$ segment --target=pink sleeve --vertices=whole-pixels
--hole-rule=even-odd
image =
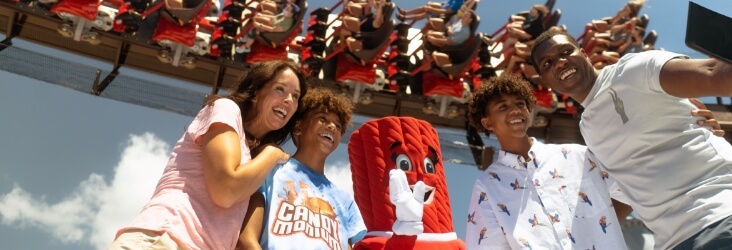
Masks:
[[[198,114],[188,129],[188,133],[194,138],[194,142],[199,145],[201,144],[201,136],[205,134],[213,123],[222,123],[232,127],[239,136],[239,138],[243,138],[242,128],[241,113],[237,104],[231,100],[226,98],[216,100],[212,105],[205,106]]]

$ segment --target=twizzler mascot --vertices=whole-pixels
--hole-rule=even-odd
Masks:
[[[449,198],[437,131],[427,122],[407,117],[385,117],[366,122],[352,134],[348,146],[354,189],[355,200],[360,210],[368,231],[364,239],[355,245],[353,249],[436,249],[440,250],[465,249],[465,244],[459,239],[454,231]]]

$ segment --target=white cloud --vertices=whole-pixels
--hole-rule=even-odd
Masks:
[[[44,201],[44,197],[36,198],[18,186],[14,187],[10,193],[3,195],[0,199],[0,214],[2,214],[2,223],[8,225],[17,225],[21,227],[36,227],[50,232],[53,237],[64,243],[76,243],[82,240],[90,229],[89,225],[92,219],[88,216],[97,210],[100,195],[106,190],[107,186],[103,179],[100,175],[92,174],[87,180],[83,181],[77,189],[68,197],[56,204],[49,204]]]
[[[126,147],[121,156],[121,161],[115,169],[115,174],[109,188],[100,199],[100,207],[92,223],[93,232],[90,236],[90,243],[98,249],[106,248],[112,241],[118,229],[131,222],[149,200],[168,160],[170,152],[168,144],[151,134],[147,133],[140,136],[132,135]]]
[[[44,197],[35,197],[16,185],[9,193],[0,196],[0,214],[3,224],[22,228],[33,227],[49,232],[55,239],[67,244],[90,245],[97,249],[104,249],[110,244],[114,237],[116,230],[130,222],[139,212],[143,205],[148,201],[161,174],[169,155],[169,145],[150,133],[140,135],[131,135],[124,148],[119,164],[115,168],[115,173],[112,182],[108,185],[102,176],[94,173],[90,175],[88,179],[82,182],[72,194],[55,204],[50,204],[46,202]]]
[[[95,249],[106,249],[113,239],[118,229],[131,222],[151,196],[170,155],[169,145],[149,132],[142,135],[131,135],[123,148],[120,161],[114,168],[114,175],[110,183],[106,183],[103,176],[93,173],[84,181],[71,194],[55,204],[49,204],[43,196],[35,196],[16,185],[9,193],[0,195],[0,222],[11,227],[23,228],[32,227],[48,232],[54,239],[66,244],[89,246]],[[334,155],[326,167],[326,176],[340,188],[353,195],[350,167],[346,157],[338,157]]]

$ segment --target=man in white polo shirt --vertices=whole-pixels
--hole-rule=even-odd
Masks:
[[[653,51],[627,54],[617,63],[599,71],[594,68],[575,40],[564,31],[551,30],[538,37],[533,48],[531,60],[544,83],[557,91],[569,95],[585,107],[580,124],[580,129],[589,148],[617,182],[620,189],[628,199],[622,200],[633,207],[643,221],[654,233],[657,249],[721,249],[732,245],[732,146],[722,138],[701,127],[698,122],[699,118],[688,114],[695,107],[685,98],[708,96],[732,96],[732,65],[714,59],[692,60],[682,55],[661,51]]]

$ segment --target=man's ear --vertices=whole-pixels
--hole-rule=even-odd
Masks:
[[[302,133],[301,125],[300,121],[297,121],[294,126],[292,134],[298,136]]]
[[[481,124],[485,130],[492,131],[492,125],[491,121],[489,117],[485,117],[481,118]]]

